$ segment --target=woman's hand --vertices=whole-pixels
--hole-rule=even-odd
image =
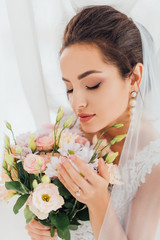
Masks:
[[[108,191],[109,177],[108,167],[107,166],[102,158],[100,158],[98,164],[99,170],[99,174],[98,174],[94,172],[81,160],[76,156],[75,155],[71,155],[71,159],[74,163],[79,169],[81,171],[82,175],[74,168],[70,162],[66,157],[62,157],[62,163],[58,165],[58,177],[59,179],[63,184],[77,200],[87,205],[90,210],[92,210],[98,209],[96,210],[101,211],[104,213],[107,208],[110,196]],[[76,193],[80,188],[80,196],[77,196]]]
[[[50,227],[45,226],[41,224],[37,221],[34,218],[32,221],[27,224],[26,224],[25,228],[27,229],[28,233],[32,240],[55,240],[57,236],[57,232],[55,232],[55,234],[54,238],[51,238],[50,233]]]

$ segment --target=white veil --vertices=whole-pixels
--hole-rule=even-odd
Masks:
[[[110,200],[101,229],[98,240],[115,240],[119,239],[140,240],[150,240],[155,239],[156,232],[158,227],[158,222],[160,219],[160,190],[159,186],[160,174],[160,80],[158,70],[158,58],[154,49],[154,43],[152,38],[148,31],[140,24],[136,22],[135,23],[139,30],[141,35],[143,54],[143,60],[144,68],[139,90],[137,95],[135,111],[125,141],[118,167],[124,184],[120,186],[116,185],[113,187]]]

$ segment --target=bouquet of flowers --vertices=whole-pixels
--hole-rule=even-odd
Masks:
[[[32,134],[28,133],[15,137],[10,123],[6,122],[6,126],[12,133],[14,144],[10,144],[10,138],[5,135],[5,149],[4,153],[2,175],[0,200],[9,200],[12,196],[17,195],[19,196],[13,208],[14,213],[17,214],[21,208],[25,205],[24,212],[27,224],[34,218],[42,224],[50,227],[50,235],[54,236],[56,230],[59,237],[66,240],[70,240],[70,230],[76,230],[80,224],[77,220],[85,221],[89,219],[88,209],[86,205],[78,201],[71,194],[58,179],[57,174],[57,164],[65,157],[67,157],[73,166],[79,171],[70,158],[71,155],[74,154],[81,159],[94,171],[98,174],[98,160],[101,156],[109,167],[110,177],[110,185],[117,184],[122,184],[117,166],[113,162],[118,154],[110,151],[106,151],[110,146],[124,139],[126,135],[120,135],[115,137],[110,143],[106,144],[102,136],[109,128],[104,131],[98,139],[94,138],[94,144],[91,145],[89,141],[84,137],[68,129],[71,125],[73,117],[69,118],[61,127],[60,123],[64,115],[63,109],[59,108],[57,114],[56,123],[49,128],[45,128]],[[123,124],[116,124],[111,127],[119,128],[123,126]],[[84,177],[82,173],[80,174]]]

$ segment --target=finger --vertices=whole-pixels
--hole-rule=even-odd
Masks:
[[[105,163],[103,159],[104,158],[100,158],[98,161],[98,163],[99,175],[105,179],[108,183],[109,184],[110,175],[108,169],[108,167]]]
[[[31,239],[42,240],[52,240],[54,239],[50,237],[52,236],[43,236],[38,234],[32,233],[30,235]]]
[[[65,170],[68,174],[73,182],[76,183],[77,186],[81,187],[81,190],[82,188],[85,193],[85,189],[88,189],[89,188],[89,184],[84,178],[72,165],[69,161],[70,160],[66,160],[66,161],[62,163],[62,165],[65,169]]]
[[[78,199],[76,195],[76,192],[77,191],[78,191],[78,187],[77,186],[77,190],[75,191],[72,191],[74,190],[70,188],[70,187],[65,181],[62,175],[61,176],[59,172],[58,177],[58,178],[61,182],[68,190],[76,199]]]
[[[48,230],[46,229],[50,229],[50,227],[46,226],[43,225],[36,220],[35,219],[31,219],[33,220],[31,221],[26,225],[30,225],[28,226],[32,228],[43,229],[44,231],[44,229]]]
[[[93,185],[97,184],[97,178],[98,180],[97,176],[99,176],[94,172],[80,159],[75,155],[71,155],[70,157],[71,159],[74,163],[84,175],[87,179],[89,183]]]
[[[48,239],[50,240],[57,240],[57,236],[54,237],[50,238]],[[40,238],[31,238],[31,240],[40,240]]]
[[[74,181],[75,180],[72,180],[70,176],[67,172],[63,165],[61,164],[59,164],[58,168],[58,172],[63,178],[65,182],[66,185],[67,183],[67,187],[68,185],[71,190],[72,188],[72,191],[77,191],[78,189],[78,187]]]
[[[50,230],[44,230],[35,228],[31,228],[29,227],[27,228],[26,228],[30,234],[34,233],[35,234],[44,236],[48,236],[49,238],[50,234]]]

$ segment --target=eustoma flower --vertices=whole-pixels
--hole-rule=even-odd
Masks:
[[[29,200],[28,200],[27,204],[28,204],[30,209],[38,218],[42,220],[47,218],[49,213],[53,210],[54,211],[55,211],[60,208],[61,208],[64,203],[64,200],[62,196],[60,196],[58,189],[58,187],[52,183],[46,184],[48,183],[40,183],[36,188]]]

